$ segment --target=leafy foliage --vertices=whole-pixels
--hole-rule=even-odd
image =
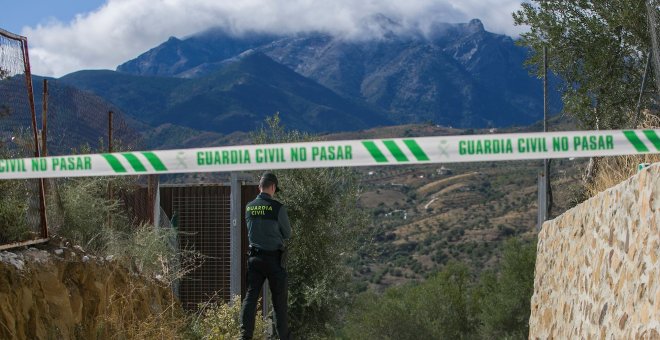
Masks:
[[[370,292],[361,294],[355,302],[341,336],[347,339],[449,339],[482,338],[526,338],[528,333],[528,321],[530,313],[530,301],[533,290],[535,255],[535,244],[513,239],[506,244],[498,273],[492,272],[484,273],[478,281],[464,264],[450,263],[440,272],[421,283],[391,288],[381,295]]]
[[[522,8],[513,14],[516,25],[525,25],[530,27],[529,31],[521,35],[520,44],[531,47],[534,52],[527,64],[536,66],[540,74],[543,63],[542,48],[547,45],[549,68],[564,80],[563,92],[564,112],[576,117],[585,128],[611,129],[624,127],[631,122],[637,99],[646,60],[650,52],[650,40],[647,27],[645,0],[622,1],[570,0],[561,1],[557,0],[550,1],[534,0],[520,4]],[[648,97],[645,106],[649,104]]]
[[[346,256],[355,252],[357,236],[367,223],[365,215],[356,207],[359,192],[358,178],[354,170],[343,168],[285,170],[276,172],[283,191],[277,195],[286,204],[292,224],[292,238],[289,245],[290,254],[288,263],[289,279],[289,306],[290,326],[296,337],[308,339],[332,333],[329,325],[336,321],[346,303],[346,297],[348,290],[349,272],[345,264]],[[253,135],[254,143],[265,144],[279,142],[292,142],[313,140],[313,136],[295,131],[286,131],[280,124],[279,115],[266,120],[266,126]]]

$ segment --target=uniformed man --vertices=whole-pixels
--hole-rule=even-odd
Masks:
[[[246,218],[249,243],[247,285],[247,292],[241,308],[241,331],[242,339],[252,339],[254,328],[258,297],[265,280],[269,282],[278,334],[282,340],[290,340],[290,334],[288,329],[287,302],[287,273],[283,259],[285,251],[284,241],[291,237],[291,228],[286,209],[283,204],[273,199],[274,194],[280,190],[276,176],[272,173],[267,172],[262,175],[259,185],[260,193],[246,208]]]

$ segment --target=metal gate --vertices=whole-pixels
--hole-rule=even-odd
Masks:
[[[230,298],[232,267],[231,250],[231,187],[227,185],[184,185],[180,186],[160,186],[160,204],[166,215],[170,218],[176,213],[178,217],[179,243],[181,249],[192,250],[203,255],[194,270],[184,276],[180,283],[179,292],[179,297],[183,307],[187,310],[196,310],[200,304],[219,302],[228,302]],[[236,271],[240,277],[240,292],[243,296],[245,292],[246,254],[240,249],[247,249],[247,236],[245,222],[241,217],[240,232],[241,236],[241,246],[235,255],[240,256],[240,272]],[[256,185],[242,185],[240,199],[241,216],[245,214],[245,205],[257,195],[258,189]]]

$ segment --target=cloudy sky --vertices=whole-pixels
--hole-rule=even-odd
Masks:
[[[364,34],[364,25],[359,25],[365,17],[380,13],[397,20],[407,27],[415,27],[422,30],[433,22],[466,22],[473,18],[480,18],[488,31],[515,36],[524,29],[514,26],[511,15],[523,0],[19,0],[6,5],[0,13],[0,28],[26,36],[29,43],[32,72],[39,75],[60,76],[80,69],[113,69],[118,65],[161,43],[171,36],[182,38],[211,27],[221,26],[237,34],[249,30],[286,33],[314,30],[321,30],[344,36],[358,37]]]

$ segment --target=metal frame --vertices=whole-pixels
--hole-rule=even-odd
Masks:
[[[41,157],[39,138],[37,129],[36,110],[35,106],[33,88],[31,70],[29,58],[27,37],[15,34],[2,29],[0,29],[0,35],[10,39],[21,41],[21,51],[23,55],[25,72],[26,84],[28,92],[28,97],[31,114],[31,121],[33,136],[35,147],[34,157],[38,158]],[[36,243],[44,243],[39,240],[47,240],[49,236],[48,231],[46,214],[45,191],[45,183],[43,178],[40,178],[38,187],[39,193],[39,207],[40,213],[41,239],[3,245],[4,249],[9,249],[23,245],[35,241],[39,241]]]

